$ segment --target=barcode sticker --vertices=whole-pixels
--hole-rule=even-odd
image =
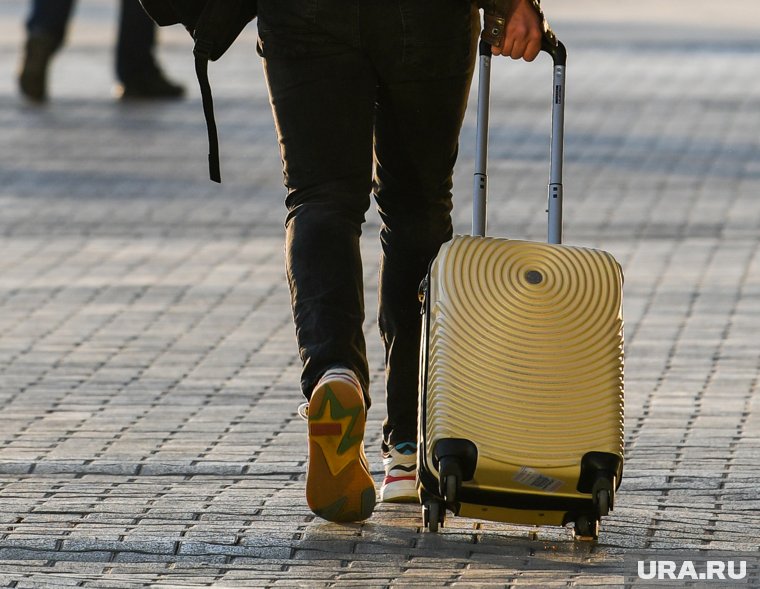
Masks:
[[[565,483],[558,479],[547,476],[534,469],[524,466],[514,475],[513,480],[521,484],[547,492],[554,492],[560,489]]]

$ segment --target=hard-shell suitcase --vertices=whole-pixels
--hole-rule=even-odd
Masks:
[[[485,237],[486,163],[491,47],[481,42],[476,169],[472,236],[458,236],[442,246],[422,287],[424,320],[421,348],[418,474],[424,524],[433,532],[444,522],[447,509],[460,516],[532,525],[566,525],[572,522],[577,537],[597,539],[600,520],[613,506],[623,467],[623,362],[622,273],[619,265],[608,252],[560,244],[562,227],[562,165],[566,52],[561,43],[549,35],[542,46],[554,59],[548,244]]]

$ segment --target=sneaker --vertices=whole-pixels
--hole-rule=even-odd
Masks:
[[[383,462],[386,474],[381,489],[381,501],[397,503],[419,503],[419,498],[416,484],[417,462],[417,444],[413,442],[403,442],[391,447],[389,451],[383,453]]]
[[[27,41],[18,80],[20,92],[29,100],[40,103],[47,101],[47,74],[50,61],[58,47],[58,43],[52,36],[41,35],[30,35]]]
[[[325,373],[314,389],[306,411],[299,411],[307,414],[309,455],[306,482],[306,499],[311,510],[318,516],[331,522],[350,522],[364,520],[372,514],[376,502],[374,482],[371,476],[363,445],[366,412],[361,387],[353,371],[346,369],[332,369]]]

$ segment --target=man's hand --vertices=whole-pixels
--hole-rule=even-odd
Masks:
[[[534,60],[540,52],[542,43],[543,32],[540,18],[530,0],[515,0],[507,19],[505,41],[501,47],[492,47],[492,54],[508,56],[515,60],[522,59],[529,62]]]

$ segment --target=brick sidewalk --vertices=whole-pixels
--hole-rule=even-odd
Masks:
[[[566,242],[608,249],[625,269],[627,463],[616,510],[605,519],[598,545],[574,544],[569,529],[533,529],[450,517],[439,535],[422,532],[419,507],[382,505],[364,525],[339,526],[314,519],[304,502],[305,425],[297,416],[299,369],[282,266],[283,191],[274,134],[252,28],[212,70],[219,123],[225,184],[207,182],[205,130],[185,33],[164,30],[161,56],[169,73],[187,84],[190,98],[178,104],[119,104],[110,97],[113,3],[82,0],[68,46],[54,63],[51,104],[39,110],[18,100],[14,79],[25,1],[7,0],[0,7],[0,470],[0,587],[238,586],[377,587],[399,586],[604,587],[622,583],[622,559],[633,552],[658,557],[683,549],[757,552],[760,533],[760,344],[760,198],[760,79],[756,74],[760,41],[749,25],[760,9],[750,0],[731,0],[731,9],[747,9],[746,19],[717,19],[713,3],[691,1],[687,19],[674,28],[675,2],[665,11],[656,0],[641,2],[641,18],[605,0],[544,1],[570,53],[566,150]],[[544,59],[539,66],[500,62],[495,70],[489,230],[494,234],[543,240],[549,67]],[[374,391],[367,443],[377,481],[382,469],[378,452],[382,406],[382,353],[374,319],[378,219],[370,211],[364,239],[368,311],[366,326]],[[456,230],[467,232],[475,114],[468,111],[456,184]],[[760,586],[760,567],[754,567],[751,586]]]

